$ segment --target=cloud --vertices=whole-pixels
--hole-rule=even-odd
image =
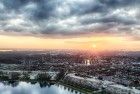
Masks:
[[[0,3],[0,32],[5,32],[9,33],[16,32],[22,35],[27,34],[27,33],[36,36],[36,34],[46,36],[74,36],[85,35],[89,34],[89,35],[98,33],[115,34],[126,34],[135,35],[139,36],[140,26],[140,5],[139,7],[140,1],[138,0],[1,0]]]

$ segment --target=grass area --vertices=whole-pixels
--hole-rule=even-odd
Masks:
[[[83,87],[78,85],[74,85],[69,83],[66,83],[61,81],[59,82],[58,83],[58,84],[68,87],[69,87],[73,89],[81,92],[87,94],[101,94],[99,93],[92,93],[96,91],[96,90],[91,89]]]

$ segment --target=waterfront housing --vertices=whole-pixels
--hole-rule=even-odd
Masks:
[[[115,83],[110,81],[106,81],[100,80],[94,77],[90,78],[86,78],[77,76],[74,74],[69,74],[63,79],[65,80],[69,80],[69,82],[80,84],[82,85],[80,86],[86,86],[97,89],[106,91],[112,94],[140,94],[140,90],[134,88],[126,87],[122,85],[118,84]]]

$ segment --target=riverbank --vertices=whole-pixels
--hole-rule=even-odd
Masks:
[[[93,94],[93,90],[92,90],[88,88],[83,87],[76,85],[70,84],[72,83],[67,83],[63,81],[61,81],[57,83],[60,84],[64,86],[68,87],[81,92],[85,94]]]
[[[84,87],[79,85],[75,85],[70,83],[66,83],[66,82],[61,81],[57,84],[60,84],[64,86],[68,87],[81,92],[85,94],[110,94],[104,91],[96,90],[92,90],[94,89]]]

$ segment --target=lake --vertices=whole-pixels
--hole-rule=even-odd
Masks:
[[[85,94],[81,92],[65,86],[57,84],[53,84],[48,82],[25,82],[19,81],[21,82],[9,81],[4,81],[0,82],[0,94]]]

